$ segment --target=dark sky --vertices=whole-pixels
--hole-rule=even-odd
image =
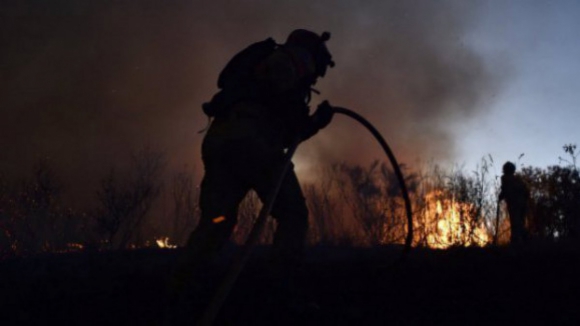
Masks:
[[[201,169],[199,149],[203,135],[196,134],[207,122],[199,106],[215,93],[217,74],[231,56],[250,43],[271,36],[280,42],[295,28],[307,28],[319,32],[327,30],[333,33],[328,45],[337,64],[318,85],[323,94],[312,101],[313,107],[326,98],[333,104],[353,109],[369,119],[384,135],[401,161],[412,162],[419,158],[454,160],[456,140],[451,137],[450,122],[468,121],[486,113],[477,104],[497,87],[498,81],[491,70],[463,39],[477,15],[477,6],[459,1],[285,1],[215,1],[12,1],[0,3],[0,111],[0,172],[14,176],[28,174],[33,162],[46,157],[71,192],[86,197],[93,193],[98,181],[111,166],[126,164],[131,153],[146,145],[165,153],[170,171],[189,165]],[[382,157],[378,147],[360,126],[338,116],[332,126],[300,149],[296,161],[302,176],[307,179],[315,167],[332,161],[356,158],[362,162]]]

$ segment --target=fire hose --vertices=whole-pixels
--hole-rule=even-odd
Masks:
[[[201,326],[212,325],[229,293],[248,259],[253,248],[257,243],[263,230],[271,211],[286,174],[291,165],[291,160],[302,139],[297,139],[286,151],[283,165],[280,167],[279,176],[263,206],[253,227],[247,239],[238,255],[233,260],[230,268],[227,272],[222,282],[217,289],[207,307],[199,323]],[[411,248],[413,236],[412,210],[409,195],[401,169],[392,151],[382,136],[373,125],[360,115],[348,109],[340,107],[333,107],[334,113],[345,115],[357,121],[369,130],[379,143],[389,159],[398,180],[405,204],[407,223],[407,232],[402,253],[397,261],[403,261]]]

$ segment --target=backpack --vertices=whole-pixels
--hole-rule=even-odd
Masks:
[[[228,108],[240,100],[248,98],[259,98],[264,93],[263,90],[257,81],[254,74],[256,67],[277,49],[279,45],[271,38],[254,43],[249,46],[238,53],[231,59],[220,73],[218,79],[217,85],[220,90],[213,97],[211,101],[203,104],[202,107],[205,114],[210,118],[222,115],[227,112]]]

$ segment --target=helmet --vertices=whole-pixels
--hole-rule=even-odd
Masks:
[[[332,57],[327,48],[325,42],[330,39],[330,32],[323,32],[320,36],[313,32],[303,29],[297,29],[291,32],[286,41],[285,45],[290,46],[294,46],[306,49],[311,54],[314,59],[316,68],[316,74],[319,76],[324,77],[326,72],[327,66],[334,67],[335,63],[332,61]]]
[[[504,164],[502,169],[504,174],[514,174],[516,170],[516,165],[509,161]]]

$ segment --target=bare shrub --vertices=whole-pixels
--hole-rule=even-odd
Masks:
[[[39,160],[34,166],[31,178],[10,182],[5,178],[0,179],[0,228],[1,232],[0,239],[2,256],[32,254],[42,252],[56,252],[69,250],[72,243],[81,243],[86,220],[82,214],[62,205],[61,201],[62,186],[49,164],[47,160]]]
[[[255,191],[251,190],[246,195],[238,207],[238,222],[236,225],[232,239],[236,243],[241,244],[245,242],[252,229],[253,228],[263,204]],[[271,243],[276,227],[276,222],[273,218],[268,218],[258,242],[260,244],[264,244]]]
[[[189,234],[197,224],[200,218],[200,214],[198,202],[199,198],[199,187],[196,186],[192,172],[182,171],[174,174],[171,185],[170,191],[173,205],[172,234],[172,241],[177,244],[184,244]]]
[[[376,245],[388,243],[403,243],[406,233],[406,221],[404,207],[398,182],[394,173],[390,171],[384,162],[375,161],[368,167],[363,167],[359,165],[351,165],[344,163],[336,164],[332,167],[337,175],[338,198],[343,204],[345,208],[344,214],[349,214],[354,222],[352,231],[359,234],[358,238],[359,244]],[[408,181],[416,177],[411,175]],[[414,186],[409,188],[412,190]]]
[[[102,181],[101,188],[97,191],[98,205],[94,217],[101,232],[106,238],[106,242],[110,248],[126,248],[131,244],[140,245],[142,241],[140,229],[154,201],[159,195],[162,184],[160,178],[164,165],[163,155],[146,147],[132,155],[131,165],[128,171],[123,174],[126,178],[120,178],[113,167],[110,172]]]
[[[342,176],[342,172],[335,165],[330,168],[327,168],[320,171],[317,183],[308,184],[303,187],[309,211],[309,231],[308,238],[310,243],[347,245],[356,242],[356,232],[352,222],[344,215],[345,205],[340,199],[344,193],[342,188],[345,180],[341,180]]]

